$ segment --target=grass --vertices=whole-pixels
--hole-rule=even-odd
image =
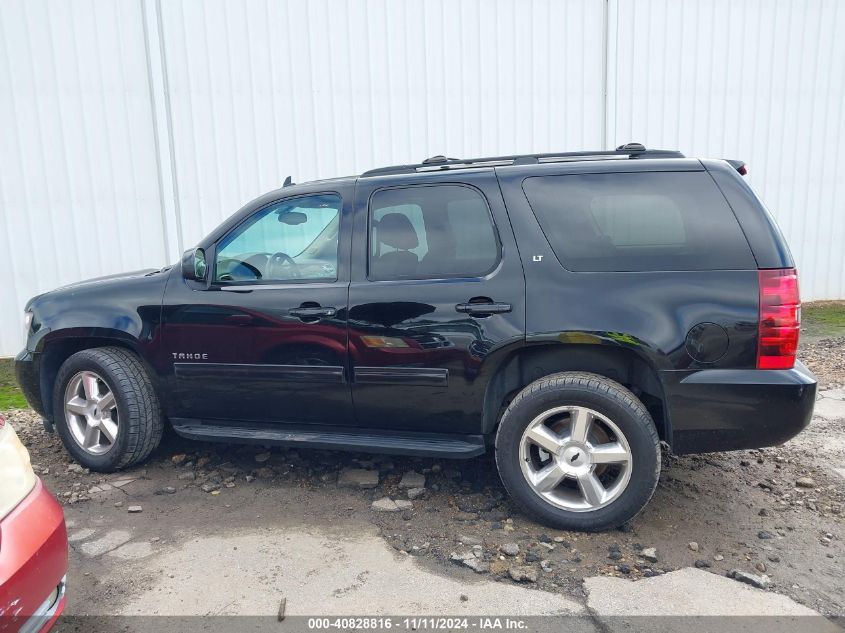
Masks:
[[[811,339],[845,336],[845,301],[818,301],[802,305],[802,336]]]
[[[840,336],[845,336],[845,301],[819,301],[802,305],[802,336],[806,339],[815,339]],[[0,410],[15,408],[28,408],[28,405],[16,382],[14,370],[14,361],[10,359],[0,359]]]
[[[28,408],[28,405],[22,393],[17,384],[15,376],[13,359],[0,359],[0,410],[15,408]]]

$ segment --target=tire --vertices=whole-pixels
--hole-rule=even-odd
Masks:
[[[160,442],[164,426],[160,404],[148,374],[138,357],[125,349],[114,347],[105,347],[80,351],[66,360],[59,370],[53,393],[53,408],[56,429],[65,447],[78,463],[94,471],[111,472],[140,463],[147,458]],[[87,397],[93,390],[98,394],[94,397]],[[100,411],[99,403],[105,403]]]
[[[658,482],[661,462],[661,453],[658,435],[651,417],[641,401],[621,384],[599,375],[582,372],[565,372],[544,377],[525,387],[510,404],[501,418],[495,441],[496,463],[504,486],[515,501],[529,514],[544,524],[559,529],[579,531],[601,531],[620,526],[638,514],[650,500]],[[572,437],[584,438],[582,443],[573,441]]]

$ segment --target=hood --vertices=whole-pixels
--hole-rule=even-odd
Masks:
[[[89,279],[76,282],[57,288],[59,290],[81,286],[101,283],[106,281],[132,279],[131,278],[151,276],[168,271],[171,267],[167,267],[162,269],[145,269],[131,272],[119,273]]]
[[[97,277],[68,284],[33,297],[26,305],[26,310],[29,310],[33,303],[43,298],[55,295],[66,294],[72,295],[76,293],[101,288],[105,289],[109,286],[122,286],[135,283],[136,280],[145,280],[149,278],[158,277],[165,279],[172,266],[159,269],[146,269]]]

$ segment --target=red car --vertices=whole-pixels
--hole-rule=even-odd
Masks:
[[[68,545],[63,510],[32,470],[27,450],[21,443],[11,425],[0,415],[0,633],[43,633],[52,627],[65,606],[65,586],[68,561]]]

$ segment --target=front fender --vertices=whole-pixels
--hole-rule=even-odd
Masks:
[[[159,334],[161,319],[161,306],[165,282],[163,274],[129,278],[118,278],[66,288],[39,296],[29,304],[29,309],[33,314],[32,330],[26,348],[37,353],[42,353],[54,342],[71,338],[105,338],[118,340],[133,347],[140,352],[153,343]]]
[[[157,361],[160,337],[161,305],[165,284],[165,274],[153,274],[135,277],[121,277],[68,287],[38,296],[29,302],[28,308],[33,314],[32,328],[27,341],[26,351],[27,371],[19,371],[19,377],[25,373],[28,393],[37,394],[40,407],[35,408],[51,419],[51,396],[58,371],[63,362],[72,354],[85,348],[117,345],[133,350],[151,371],[151,379],[157,380]]]

